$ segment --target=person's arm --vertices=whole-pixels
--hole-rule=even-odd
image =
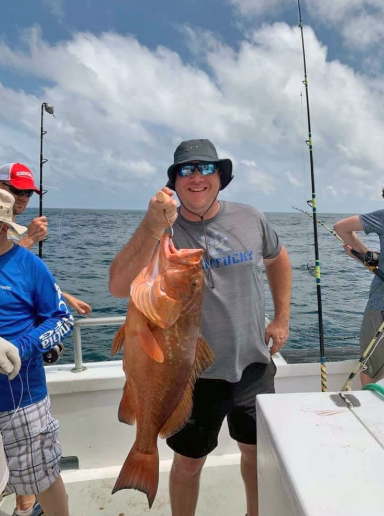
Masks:
[[[62,295],[65,300],[70,308],[76,310],[78,314],[83,315],[89,315],[92,311],[91,306],[86,303],[83,301],[68,293],[62,291]]]
[[[334,224],[333,228],[337,234],[341,237],[348,246],[358,252],[364,255],[369,250],[367,246],[358,238],[355,232],[358,231],[364,231],[362,223],[358,215],[342,219]],[[351,255],[351,254],[346,247],[347,254]]]
[[[48,230],[48,222],[46,216],[41,216],[43,217],[38,217],[32,220],[28,227],[27,233],[25,235],[17,244],[27,249],[31,249],[37,243],[46,238]]]
[[[291,299],[292,273],[288,253],[283,245],[279,254],[275,258],[269,259],[264,259],[265,268],[273,300],[275,312],[274,318],[269,325],[266,331],[265,342],[267,345],[271,337],[274,342],[270,351],[272,355],[280,350],[285,344],[289,334],[290,305]]]
[[[170,197],[160,204],[155,195],[150,201],[147,212],[143,220],[129,241],[116,256],[113,261],[110,268],[110,274],[109,289],[112,295],[119,298],[124,298],[129,296],[131,283],[143,268],[147,266],[151,260],[156,247],[165,230],[169,225],[174,223],[177,217],[177,201],[171,197],[175,193],[170,189],[165,187],[161,190]]]
[[[45,353],[50,350],[72,333],[74,321],[72,316],[64,300],[60,289],[51,273],[44,263],[37,259],[30,271],[30,281],[35,282],[32,286],[35,306],[36,320],[40,322],[30,331],[11,341],[19,350],[21,360],[25,360],[40,353]]]

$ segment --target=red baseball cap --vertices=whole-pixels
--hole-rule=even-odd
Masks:
[[[0,167],[0,181],[5,181],[11,184],[15,188],[22,190],[32,190],[40,195],[41,193],[34,183],[34,177],[32,171],[28,167],[23,164],[19,163],[9,163]]]

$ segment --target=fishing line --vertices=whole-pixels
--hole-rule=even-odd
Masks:
[[[301,73],[301,65],[300,55],[298,56],[299,62],[299,69],[300,93],[300,112],[302,139],[302,143],[301,147],[302,151],[302,177],[304,185],[303,194],[303,202],[306,203],[308,186],[307,183],[307,170],[305,156],[305,149],[304,144],[305,140],[304,123],[304,110],[303,101]],[[308,265],[311,258],[312,260],[312,255],[310,256],[309,227],[309,223],[305,223],[305,244],[306,254],[307,270],[309,270]],[[311,295],[310,290],[309,283],[305,280],[305,299],[311,299]],[[307,337],[305,343],[305,351],[304,356],[307,357],[307,348],[309,348],[309,342]],[[306,337],[313,336],[317,339],[318,335],[302,334],[306,336]],[[310,310],[307,304],[307,309],[306,311],[308,318]],[[300,32],[299,35],[299,40],[298,44],[300,45]]]
[[[13,402],[14,412],[11,418],[6,424],[3,428],[0,429],[0,433],[2,433],[12,422],[20,408],[22,402],[24,391],[24,386],[21,375],[19,373],[18,376],[14,379],[19,378],[21,385],[21,393],[17,408],[16,405],[14,395],[12,387],[11,382],[8,377],[8,380],[9,386],[11,393],[12,400]],[[27,382],[28,392],[31,403],[33,403],[29,387],[29,381],[28,377],[29,371],[29,366],[31,362],[31,357],[28,362],[26,373],[26,378]]]
[[[315,180],[313,156],[311,123],[309,102],[308,79],[307,74],[306,59],[302,18],[301,13],[300,0],[297,3],[298,7],[299,23],[301,37],[304,75],[303,83],[305,87],[307,112],[308,138],[306,142],[308,144],[309,152],[311,177],[312,195],[311,201],[306,201],[311,204],[313,215],[313,227],[315,250],[315,262],[316,282],[318,313],[319,343],[320,352],[321,384],[322,392],[327,391],[327,382],[324,339],[323,316],[322,308],[321,285],[321,273],[317,230],[316,215],[317,206],[316,201]]]
[[[358,252],[351,248],[351,253],[359,260],[364,267],[384,281],[384,272],[378,268],[378,256],[374,256],[376,254],[369,251],[364,255]],[[335,237],[344,245],[346,245],[345,241],[336,233],[336,231],[330,228],[322,221],[318,219],[316,223],[323,227]],[[297,207],[292,206],[292,208],[299,211],[308,216],[312,218],[311,214]]]
[[[205,245],[205,250],[207,257],[207,280],[209,285],[211,289],[215,289],[215,285],[211,269],[210,261],[210,257],[208,244],[204,216],[209,211],[216,201],[220,191],[221,183],[215,197],[210,205],[206,211],[201,215],[194,212],[186,208],[179,195],[179,200],[184,209],[190,213],[200,218],[203,226],[203,230]],[[176,219],[176,223],[181,227],[188,233],[188,232]]]

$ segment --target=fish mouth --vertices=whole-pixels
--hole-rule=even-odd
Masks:
[[[200,262],[203,255],[204,251],[203,249],[177,249],[174,244],[170,234],[167,233],[163,235],[162,246],[162,250],[166,258],[171,261],[185,264],[190,265],[194,265]]]

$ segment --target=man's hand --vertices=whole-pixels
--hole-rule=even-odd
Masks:
[[[71,308],[77,311],[77,313],[84,316],[89,315],[92,311],[91,306],[86,303],[83,301],[65,292],[61,292],[64,298],[70,307]]]
[[[265,334],[265,344],[268,345],[270,339],[272,338],[273,344],[270,350],[271,355],[277,353],[285,344],[288,338],[289,334],[289,321],[283,320],[274,319],[270,323],[267,328]]]
[[[154,236],[161,236],[165,229],[174,223],[177,217],[177,201],[172,198],[174,191],[164,186],[161,191],[169,196],[162,202],[158,202],[156,195],[151,198],[146,215],[143,222],[148,229],[153,231]]]
[[[18,348],[8,341],[0,337],[0,374],[4,374],[8,376],[9,380],[13,380],[18,374],[20,370],[21,366],[21,362],[19,354]]]
[[[19,245],[28,249],[29,249],[39,242],[43,240],[47,237],[48,229],[48,221],[46,217],[42,216],[43,217],[38,217],[32,220],[28,227],[27,234],[20,240]]]

